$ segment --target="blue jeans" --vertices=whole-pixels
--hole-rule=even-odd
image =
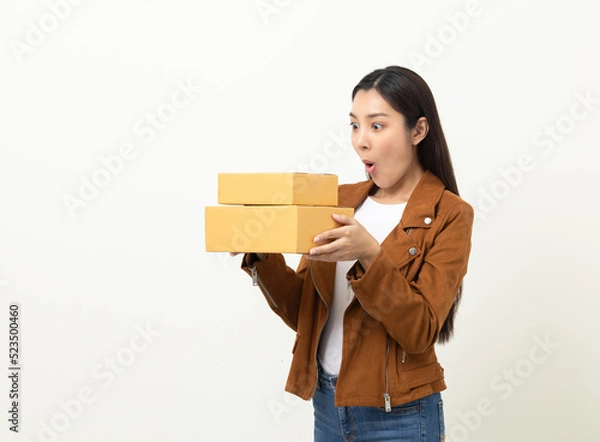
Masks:
[[[334,398],[337,376],[332,376],[319,367],[319,377],[316,391],[312,400],[314,409],[314,442],[437,442],[444,441],[444,425],[443,404],[440,393],[436,393],[418,400],[392,408],[392,412],[385,412],[385,408],[359,406],[339,407],[334,406]]]

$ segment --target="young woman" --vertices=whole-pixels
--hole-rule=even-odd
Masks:
[[[422,78],[407,68],[391,66],[373,72],[364,77],[353,90],[350,117],[353,146],[368,175],[367,181],[339,186],[339,207],[355,207],[355,218],[333,215],[342,226],[317,235],[314,242],[319,244],[302,257],[296,271],[287,266],[281,254],[244,254],[242,267],[260,287],[269,305],[297,335],[286,390],[306,400],[312,399],[314,410],[314,436],[316,442],[358,441],[444,441],[443,403],[440,392],[446,388],[442,368],[437,360],[434,345],[450,340],[469,258],[474,210],[460,198],[449,153],[432,93]]]

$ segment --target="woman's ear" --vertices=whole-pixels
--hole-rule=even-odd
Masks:
[[[427,120],[425,116],[418,118],[417,122],[412,130],[412,144],[416,146],[425,138],[429,130],[429,125]]]

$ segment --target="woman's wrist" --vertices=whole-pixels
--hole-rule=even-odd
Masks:
[[[365,272],[368,269],[379,253],[381,248],[380,244],[375,240],[372,247],[370,249],[366,254],[359,258],[359,261]]]

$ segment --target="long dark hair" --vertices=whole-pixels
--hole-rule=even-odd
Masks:
[[[424,80],[417,74],[411,70],[400,66],[389,66],[384,69],[378,69],[365,76],[355,87],[352,92],[352,100],[360,89],[367,91],[373,88],[384,98],[389,105],[404,116],[406,127],[409,131],[414,128],[419,118],[424,117],[428,120],[429,130],[426,136],[419,144],[417,149],[419,162],[424,169],[430,171],[440,179],[448,190],[459,196],[459,193],[452,162],[432,92]],[[439,344],[448,342],[454,333],[454,321],[461,298],[463,284],[462,283],[441,329],[438,339]]]

